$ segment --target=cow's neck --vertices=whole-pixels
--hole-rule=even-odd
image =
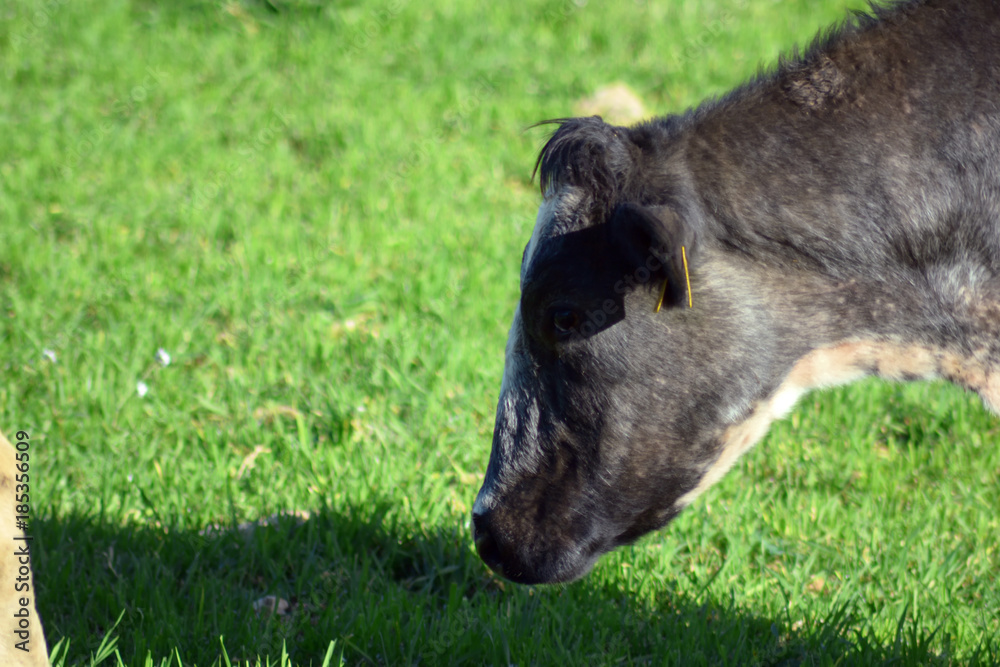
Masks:
[[[900,270],[889,266],[882,277],[864,271],[851,278],[796,275],[783,271],[769,280],[768,299],[772,307],[799,314],[781,335],[797,352],[778,392],[790,397],[811,389],[843,384],[871,375],[894,381],[906,381],[943,378],[979,394],[989,408],[1000,414],[1000,278],[979,265],[942,265],[938,268]]]
[[[846,280],[822,278],[804,271],[796,275],[766,269],[767,280],[761,280],[758,266],[755,299],[775,316],[773,321],[790,322],[779,334],[774,358],[780,376],[771,391],[719,434],[719,454],[708,467],[698,485],[678,500],[677,507],[685,507],[722,477],[741,456],[765,435],[771,423],[787,414],[802,395],[813,389],[849,383],[870,375],[901,381],[943,378],[978,393],[989,408],[1000,414],[1000,302],[996,279],[990,289],[974,292],[962,304],[915,305],[920,298],[914,285],[908,289],[861,277]],[[919,316],[928,316],[930,322],[920,323]]]

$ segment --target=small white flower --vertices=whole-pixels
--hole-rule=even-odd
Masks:
[[[129,474],[127,477],[127,481],[130,483],[134,482],[133,481],[133,474]]]
[[[171,362],[171,355],[162,347],[157,350],[156,357],[157,362],[162,366],[167,367]]]
[[[144,382],[140,380],[136,385],[136,390],[140,398],[144,397],[148,393],[149,389],[148,385]]]
[[[52,349],[46,348],[42,352],[42,356],[53,364],[57,362],[57,355]]]

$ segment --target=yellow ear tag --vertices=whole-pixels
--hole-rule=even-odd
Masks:
[[[686,248],[682,245],[682,257],[685,273],[689,305],[689,308],[693,308],[693,299],[690,284],[690,280],[686,255]],[[657,304],[654,312],[658,313],[662,306],[668,284],[667,279],[663,283]]]
[[[684,246],[682,246],[682,256],[684,267],[687,286],[688,298],[689,304],[689,308],[693,308],[693,297],[690,284],[690,279],[688,269],[688,265],[686,257],[686,251]]]
[[[668,281],[664,280],[656,307],[654,312],[657,313],[659,312],[662,306],[663,301],[665,297],[665,293],[668,285]]]

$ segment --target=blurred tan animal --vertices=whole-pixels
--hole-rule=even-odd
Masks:
[[[36,597],[30,562],[31,542],[16,525],[16,497],[23,494],[30,485],[30,472],[28,479],[18,468],[17,451],[0,431],[0,664],[4,667],[41,667],[49,664],[45,638],[35,604]]]
[[[579,101],[574,107],[574,111],[581,116],[599,115],[609,123],[620,125],[629,125],[647,118],[648,114],[639,96],[623,83],[617,82],[597,89],[593,95]]]

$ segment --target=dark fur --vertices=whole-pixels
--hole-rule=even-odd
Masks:
[[[474,512],[477,546],[486,563],[518,582],[562,581],[582,576],[602,553],[667,523],[704,487],[780,408],[793,379],[809,376],[801,360],[822,358],[814,383],[832,382],[855,371],[895,378],[945,377],[980,393],[992,408],[1000,411],[1000,1],[924,0],[877,8],[818,38],[809,49],[728,94],[687,113],[626,128],[607,125],[597,117],[562,121],[536,163],[546,204],[522,267],[522,294],[510,341],[489,469]],[[689,261],[694,308],[689,308],[680,247]],[[899,349],[928,356],[924,366],[915,367]],[[662,282],[667,281],[667,308],[654,312]]]

